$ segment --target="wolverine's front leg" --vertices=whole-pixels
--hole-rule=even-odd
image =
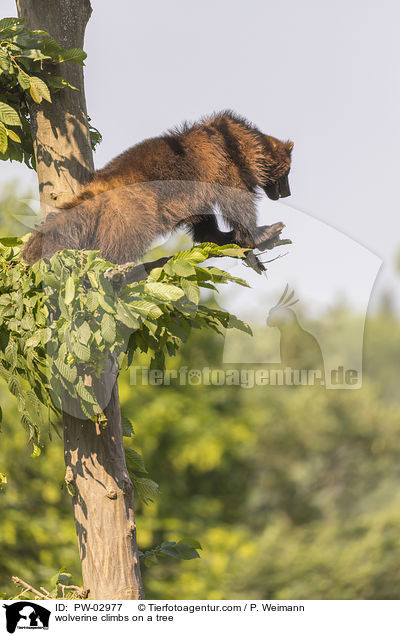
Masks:
[[[201,212],[203,213],[194,215],[185,220],[185,223],[189,228],[193,238],[194,242],[198,243],[207,242],[212,242],[222,246],[233,242],[233,232],[224,232],[220,230],[213,212]]]
[[[223,217],[228,224],[232,227],[232,242],[240,246],[240,247],[253,249],[256,245],[257,231],[257,218],[256,201],[253,194],[242,190],[226,188],[219,197],[217,201]]]

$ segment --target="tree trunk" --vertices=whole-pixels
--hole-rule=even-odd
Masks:
[[[105,428],[100,428],[88,420],[81,420],[65,412],[63,417],[66,471],[66,480],[73,495],[73,505],[81,559],[84,587],[89,590],[91,599],[133,599],[144,598],[136,542],[134,515],[133,487],[127,471],[123,446],[116,370],[110,370],[104,380],[104,386],[110,387],[111,398],[105,412],[108,422]],[[82,68],[74,64],[63,64],[53,72],[64,77],[80,91],[64,89],[54,95],[52,104],[45,102],[31,107],[32,125],[43,216],[78,190],[93,170],[93,159],[88,129]],[[31,29],[44,29],[65,48],[83,48],[84,32],[92,10],[89,0],[16,0],[19,16],[26,18],[26,26]]]
[[[94,170],[93,157],[89,135],[84,87],[83,67],[73,63],[55,64],[49,73],[63,77],[79,90],[62,89],[53,96],[53,103],[43,102],[39,105],[32,103],[30,109],[32,116],[32,130],[39,183],[41,206],[43,216],[53,209],[76,192]],[[27,29],[44,29],[64,48],[83,48],[85,28],[92,11],[89,0],[16,0],[19,16],[25,18]]]
[[[73,492],[75,520],[79,542],[84,584],[91,590],[91,597],[99,599],[136,599],[143,598],[139,561],[137,554],[133,501],[133,486],[126,468],[116,376],[112,372],[107,375],[107,380],[114,381],[111,398],[105,411],[108,423],[103,430],[92,422],[80,420],[68,414],[64,414],[64,438],[65,460],[67,468],[66,479]]]

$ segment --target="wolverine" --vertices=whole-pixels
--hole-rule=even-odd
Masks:
[[[25,245],[23,256],[28,263],[50,257],[59,249],[81,249],[100,250],[103,258],[114,263],[136,262],[148,250],[155,239],[181,227],[187,227],[195,242],[234,243],[246,248],[254,248],[264,240],[268,226],[257,227],[257,201],[259,187],[273,200],[290,196],[288,176],[290,168],[293,142],[279,140],[263,133],[243,118],[230,111],[224,111],[193,124],[186,124],[161,136],[145,140],[116,157],[103,168],[95,172],[90,180],[75,197],[63,204],[60,211],[49,214],[43,223],[38,226]],[[231,229],[224,232],[219,229],[216,216],[218,210]]]

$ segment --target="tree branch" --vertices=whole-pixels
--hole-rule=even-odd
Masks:
[[[46,596],[26,582],[19,578],[20,577],[13,576],[12,579],[15,585],[19,586],[24,588],[23,592],[27,592],[27,591],[31,592],[40,598],[44,599],[48,598]]]
[[[152,270],[158,267],[162,267],[172,257],[162,257],[156,260],[140,264],[132,263],[128,263],[110,268],[105,272],[105,277],[110,281],[114,288],[119,289],[128,284],[145,280]]]
[[[119,289],[128,284],[145,280],[153,269],[164,266],[171,256],[166,257],[162,257],[156,260],[139,264],[133,263],[128,263],[110,268],[105,272],[105,276],[111,283],[115,289]],[[280,245],[292,243],[289,239],[281,240],[280,235],[285,226],[282,222],[278,222],[268,227],[263,234],[263,241],[257,245],[256,250],[261,251],[270,250]],[[245,260],[257,272],[264,269],[260,267],[261,263],[252,250],[249,250]]]

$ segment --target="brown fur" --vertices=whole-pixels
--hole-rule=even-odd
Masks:
[[[287,177],[290,167],[292,143],[280,141],[262,133],[243,119],[230,112],[223,112],[191,126],[186,125],[163,136],[143,141],[115,158],[102,169],[95,172],[90,182],[58,213],[49,215],[31,236],[24,249],[23,258],[31,264],[42,257],[49,257],[58,249],[100,249],[104,258],[116,263],[135,261],[147,251],[154,239],[183,225],[187,226],[196,242],[213,241],[220,244],[234,242],[245,247],[253,247],[262,240],[263,228],[256,228],[256,188],[261,186],[272,200],[290,194]],[[232,228],[231,232],[220,232],[214,213],[216,205]]]

